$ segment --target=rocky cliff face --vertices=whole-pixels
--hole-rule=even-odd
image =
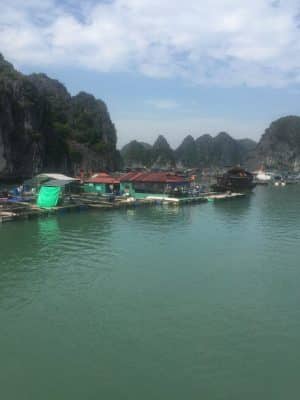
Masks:
[[[205,162],[204,166],[209,166],[205,163],[208,162],[215,166],[226,166],[240,163],[240,157],[239,150],[238,146],[236,142],[231,136],[224,132],[221,132],[215,137],[208,141],[209,145],[209,157],[205,156]],[[201,144],[199,147],[201,153]],[[204,162],[201,159],[200,162]]]
[[[176,165],[175,156],[175,155],[169,144],[165,138],[163,137],[165,136],[160,135],[155,142],[151,150],[151,165],[155,168],[164,168],[168,169],[173,167]]]
[[[148,144],[134,140],[133,140],[122,148],[121,153],[125,165],[130,168],[138,168],[149,167],[151,164],[151,152],[152,146]]]
[[[183,166],[196,166],[201,168],[214,167],[225,167],[239,164],[243,164],[252,145],[256,146],[256,143],[248,139],[240,140],[235,140],[227,132],[221,132],[215,137],[206,134],[199,137],[194,142],[189,138],[189,145],[186,149],[187,154],[190,154],[190,162],[183,161]],[[178,151],[185,144],[185,140],[177,150]]]
[[[258,168],[262,166],[266,169],[275,169],[299,172],[300,170],[300,117],[296,116],[286,116],[275,121],[270,124],[269,128],[266,129],[261,139],[248,161],[249,166],[252,168]]]
[[[116,148],[116,131],[106,107],[103,102],[86,93],[80,93],[73,98],[61,83],[42,74],[34,74],[26,76],[18,72],[0,55],[0,177],[9,179],[30,177],[39,172],[47,170],[69,173],[76,173],[80,168],[98,170],[103,168],[114,169],[118,167],[120,162],[120,156]]]
[[[238,143],[241,147],[242,152],[247,156],[249,152],[251,152],[256,148],[257,144],[258,143],[250,139],[240,139],[236,141],[238,142]]]
[[[213,138],[212,136],[208,134],[204,134],[196,139],[195,141],[197,152],[198,157],[197,164],[202,167],[206,167],[210,165],[213,166],[211,159],[213,152]]]
[[[199,155],[197,149],[196,143],[194,139],[191,135],[187,135],[184,139],[181,144],[175,151],[175,156],[177,164],[190,168],[193,167],[199,163]]]
[[[121,151],[121,154],[123,158],[123,162],[126,167],[135,168],[147,167],[167,169],[171,168],[175,166],[175,156],[174,152],[167,141],[164,136],[160,135],[152,146],[146,143],[135,141],[137,140],[132,141],[123,147]]]

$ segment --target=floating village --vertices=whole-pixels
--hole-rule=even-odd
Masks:
[[[293,177],[285,178],[281,175],[259,171],[251,173],[240,167],[236,166],[219,175],[207,180],[199,179],[195,171],[191,170],[183,172],[167,171],[150,171],[142,170],[111,174],[107,172],[92,173],[88,176],[82,172],[77,178],[58,173],[41,173],[17,186],[9,189],[4,187],[0,191],[0,223],[19,220],[29,219],[74,211],[81,211],[90,209],[105,210],[161,205],[178,206],[187,204],[230,200],[246,196],[257,184],[281,186],[299,182],[299,177]]]

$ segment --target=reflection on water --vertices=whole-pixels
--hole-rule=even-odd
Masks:
[[[235,222],[241,222],[249,217],[250,210],[252,205],[253,205],[255,193],[249,193],[246,197],[238,199],[216,201],[212,203],[214,207],[217,214],[219,214],[220,218],[224,219],[224,222],[231,224]]]
[[[49,218],[45,219],[42,219],[38,220],[39,234],[39,238],[43,244],[44,243],[45,243],[49,245],[56,242],[61,239],[60,238],[60,234],[59,221],[57,218]]]
[[[0,374],[1,396],[6,399],[100,399],[112,400],[124,398],[135,400],[198,398],[239,400],[297,398],[300,361],[299,260],[300,186],[283,188],[259,187],[254,194],[244,199],[203,204],[197,206],[140,208],[110,212],[90,212],[4,225],[0,226],[0,351]]]
[[[280,188],[274,187],[266,188],[265,192],[260,192],[260,202],[261,206],[258,211],[259,219],[259,225],[264,235],[266,241],[268,241],[268,248],[275,254],[281,252],[287,256],[295,259],[294,248],[299,243],[300,235],[299,227],[300,225],[300,215],[298,211],[300,208],[300,193],[298,184],[287,187]]]
[[[57,285],[66,285],[70,274],[79,274],[88,267],[97,265],[100,258],[103,262],[108,258],[113,259],[113,251],[110,245],[111,239],[111,218],[107,215],[97,215],[98,223],[94,223],[93,213],[88,214],[68,214],[62,217],[52,217],[31,221],[2,225],[0,232],[1,253],[0,262],[0,300],[6,300],[9,308],[14,306],[18,308],[23,306],[32,300],[32,293],[39,292],[47,280],[51,280],[57,274],[57,270],[61,273]],[[90,280],[90,276],[85,279]]]
[[[299,224],[300,220],[300,214],[295,211],[300,208],[300,196],[299,185],[292,185],[287,187],[271,187],[265,188],[265,191],[260,190],[259,197],[259,204],[260,202],[259,212],[262,220],[267,221],[275,226],[285,226],[289,227],[292,223]]]
[[[192,207],[183,207],[163,205],[158,206],[149,208],[139,208],[128,210],[124,214],[124,221],[129,223],[136,224],[142,228],[146,226],[149,227],[149,230],[156,230],[160,231],[163,230],[166,232],[171,231],[174,229],[179,229],[186,225],[191,224],[192,220]]]

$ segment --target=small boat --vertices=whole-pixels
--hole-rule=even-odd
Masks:
[[[264,171],[262,170],[261,170],[256,173],[255,174],[255,180],[256,184],[261,185],[266,185],[270,183],[272,179],[272,174]]]
[[[263,171],[259,171],[256,176],[257,179],[263,181],[270,181],[272,179],[272,175]]]
[[[277,175],[278,176],[274,176],[274,186],[286,186],[286,182],[281,176]]]

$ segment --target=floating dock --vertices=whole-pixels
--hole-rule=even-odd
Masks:
[[[207,201],[211,202],[220,200],[224,200],[243,197],[246,195],[242,193],[217,193],[213,192],[211,193],[206,193],[200,196],[176,198],[168,197],[160,196],[162,197],[156,196],[152,196],[154,197],[148,196],[147,199],[149,199],[159,201],[166,204],[180,205],[187,204],[207,202]]]
[[[220,193],[218,194],[211,194],[206,197],[209,202],[211,202],[221,200],[225,200],[237,198],[243,197],[246,195],[243,193]]]
[[[202,195],[193,197],[186,197],[178,198],[161,195],[162,196],[148,196],[143,199],[125,198],[118,198],[113,201],[110,201],[97,196],[90,197],[78,195],[70,197],[70,204],[65,204],[60,206],[49,208],[41,208],[34,204],[29,203],[13,202],[8,201],[0,203],[0,223],[22,220],[32,219],[42,217],[47,217],[56,214],[62,214],[76,211],[78,212],[90,209],[97,210],[128,209],[138,207],[153,206],[163,204],[174,206],[179,206],[189,204],[197,204],[205,202],[212,202],[222,200],[226,200],[243,197],[245,196],[245,194],[239,193],[203,193]]]

